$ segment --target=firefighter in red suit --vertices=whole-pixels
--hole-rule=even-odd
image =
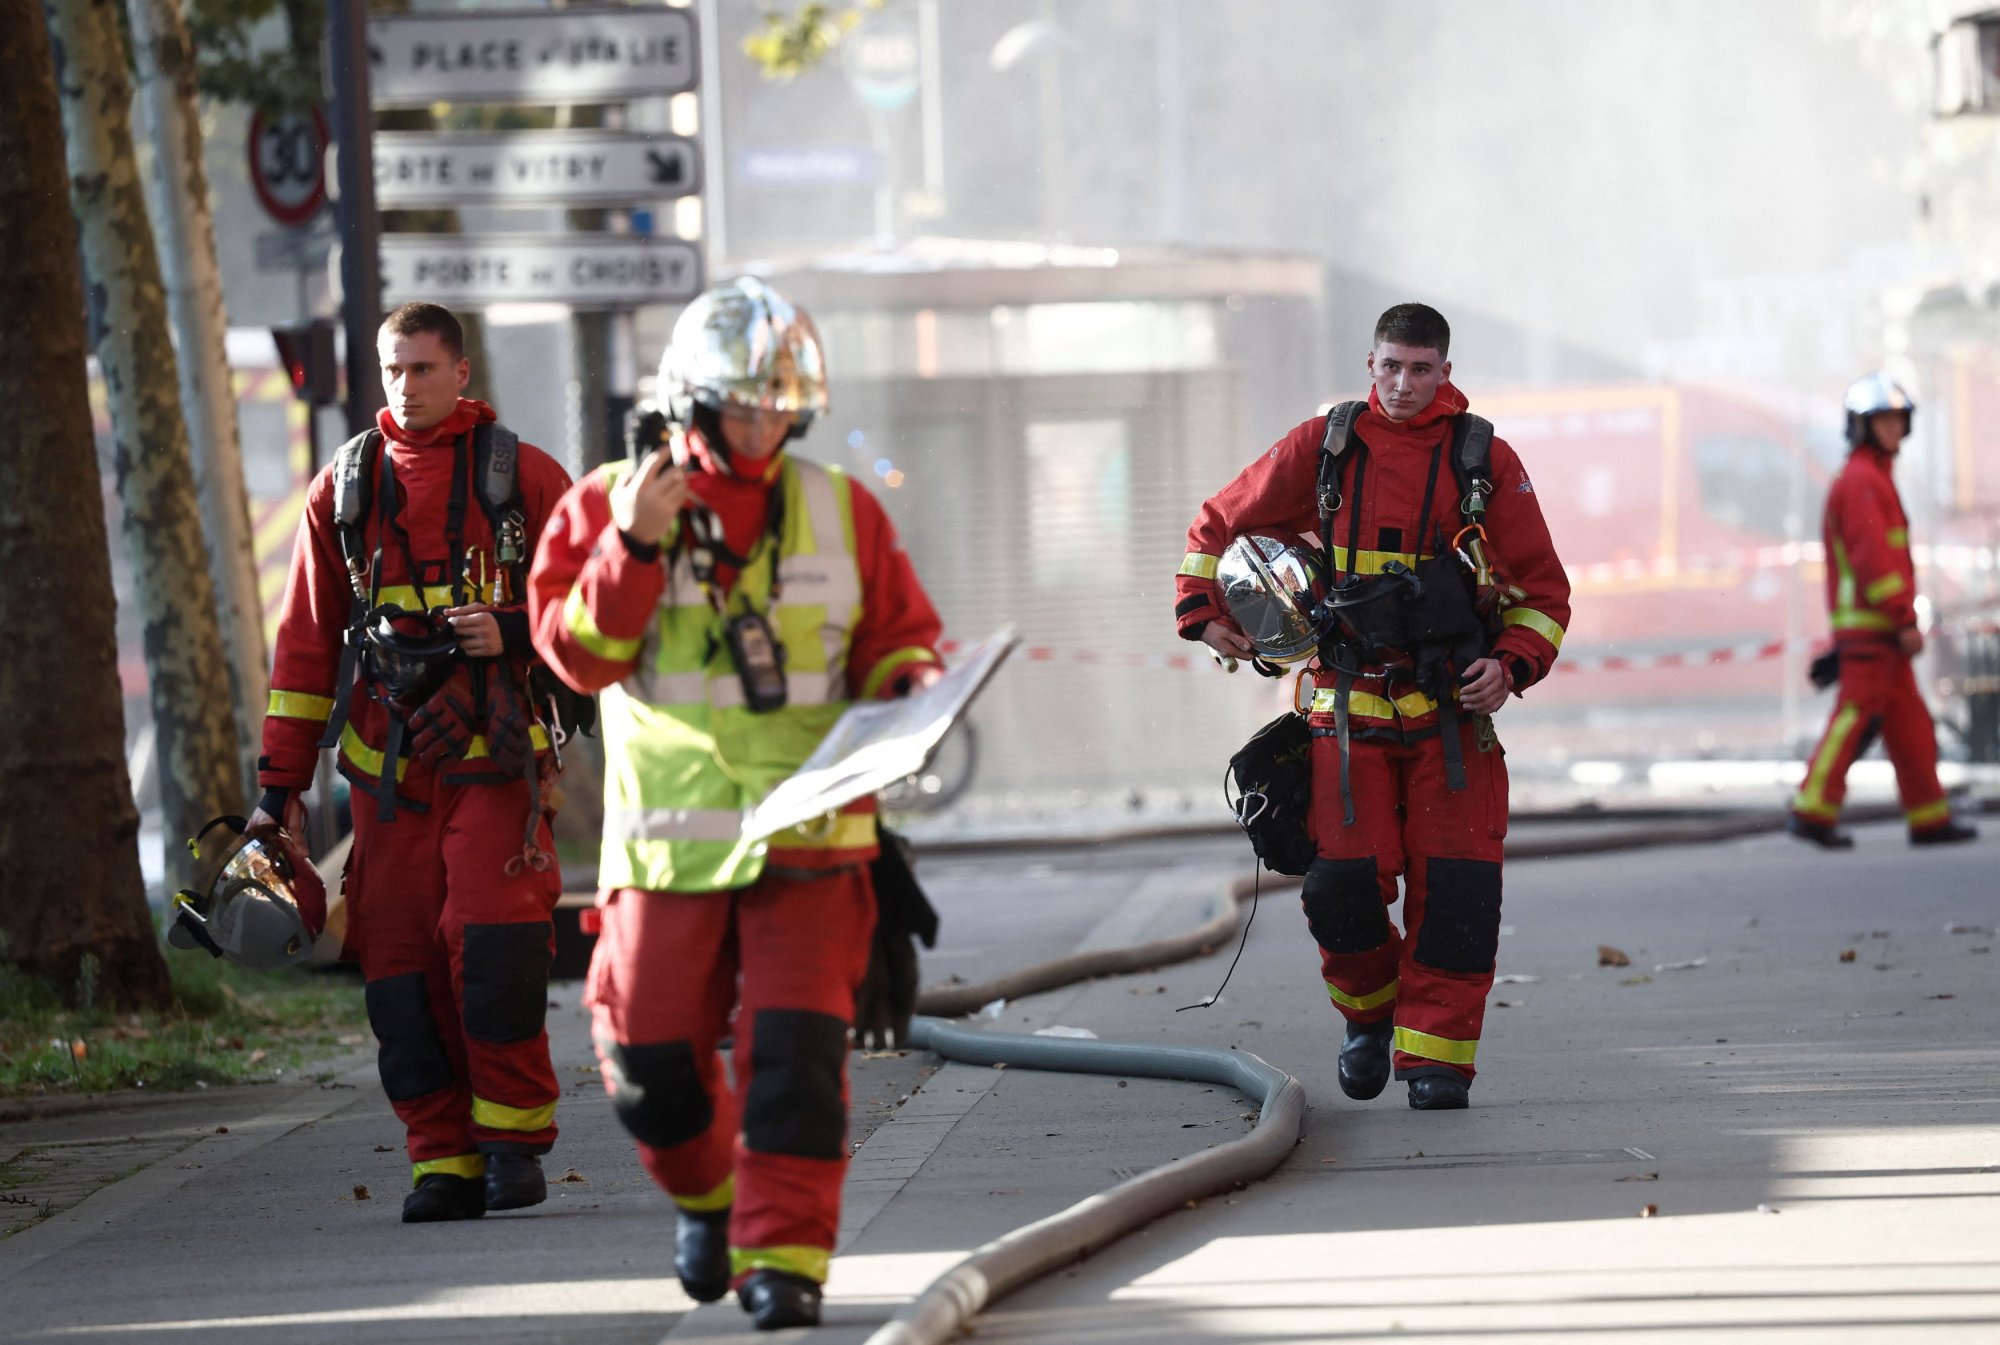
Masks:
[[[1851,848],[1852,836],[1837,826],[1850,766],[1879,735],[1893,764],[1911,843],[1922,845],[1968,841],[1977,829],[1955,820],[1937,773],[1935,730],[1914,676],[1913,661],[1925,645],[1916,614],[1916,587],[1906,515],[1891,471],[1916,409],[1907,392],[1880,371],[1856,381],[1845,398],[1849,458],[1828,493],[1823,524],[1828,599],[1838,664],[1839,695],[1826,732],[1808,763],[1806,777],[1792,804],[1789,828],[1797,837],[1827,849]]]
[[[1349,678],[1313,665],[1311,830],[1318,854],[1304,879],[1303,903],[1333,1004],[1347,1022],[1338,1080],[1349,1097],[1372,1098],[1394,1077],[1408,1081],[1411,1107],[1442,1110],[1466,1106],[1499,936],[1502,844],[1507,828],[1507,773],[1489,716],[1549,674],[1569,619],[1569,585],[1544,523],[1531,482],[1512,448],[1496,437],[1490,444],[1490,486],[1483,523],[1495,590],[1506,595],[1499,633],[1437,686],[1445,705],[1384,663],[1351,668]],[[1332,584],[1372,582],[1451,551],[1465,524],[1451,464],[1454,424],[1469,404],[1449,379],[1449,326],[1435,309],[1409,303],[1389,309],[1378,323],[1369,360],[1372,394],[1355,417],[1331,502]],[[1176,588],[1179,633],[1233,657],[1249,656],[1251,646],[1221,604],[1215,565],[1233,538],[1248,531],[1319,538],[1318,472],[1327,416],[1300,424],[1205,503],[1191,528]],[[1401,878],[1403,931],[1387,917]]]
[[[855,481],[784,451],[826,403],[820,344],[807,315],[760,281],[746,277],[704,293],[679,318],[660,376],[671,417],[636,437],[651,453],[592,473],[563,498],[536,558],[530,594],[538,648],[566,683],[600,695],[607,763],[597,942],[587,991],[606,1085],[647,1170],[678,1207],[676,1272],[695,1300],[717,1300],[732,1287],[760,1330],[817,1322],[844,1179],[848,1033],[876,919],[867,863],[878,852],[873,800],[756,843],[738,838],[742,812],[800,766],[849,702],[898,696],[939,676],[940,623],[879,503]],[[717,1048],[732,1038],[733,1089]]]
[[[554,866],[545,792],[553,774],[549,734],[528,684],[534,655],[525,605],[526,558],[570,479],[551,457],[504,432],[487,404],[459,397],[470,375],[458,320],[437,304],[408,304],[380,328],[379,356],[388,403],[374,431],[349,444],[311,483],[283,602],[261,761],[258,816],[298,825],[323,740],[354,789],[354,835],[346,872],[349,951],[359,959],[384,1088],[405,1128],[414,1181],[402,1214],[407,1223],[453,1220],[540,1203],[547,1193],[539,1158],[553,1145],[558,1092],[544,1022],[559,874]],[[477,479],[497,441],[516,448],[512,498],[490,508]]]

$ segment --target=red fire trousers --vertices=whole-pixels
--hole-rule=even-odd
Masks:
[[[1314,738],[1312,821],[1318,856],[1304,880],[1302,903],[1321,956],[1323,979],[1333,1004],[1346,1020],[1367,1023],[1394,1016],[1394,1069],[1399,1080],[1448,1071],[1472,1079],[1487,995],[1493,982],[1500,918],[1502,849],[1507,826],[1508,784],[1503,751],[1483,720],[1459,725],[1466,789],[1448,790],[1442,742],[1437,737],[1407,745],[1353,740],[1348,771],[1355,821],[1345,825],[1340,789],[1338,744],[1331,735]],[[1398,932],[1386,909],[1397,900],[1400,878],[1404,929]]]
[[[824,1282],[839,1223],[840,1193],[846,1169],[847,1062],[855,993],[865,973],[875,916],[872,888],[864,867],[813,872],[769,872],[751,887],[725,892],[677,893],[622,889],[607,896],[586,992],[606,1087],[647,1171],[684,1211],[729,1211],[732,1278],[770,1267]],[[733,1090],[724,1074],[718,1045],[732,1036]]]
[[[1938,778],[1935,727],[1916,683],[1911,660],[1898,648],[1879,641],[1841,644],[1839,690],[1831,721],[1809,761],[1806,778],[1793,801],[1793,814],[1811,822],[1829,824],[1837,821],[1846,792],[1846,777],[1851,766],[1879,734],[1894,768],[1900,800],[1910,830],[1917,833],[1950,825],[1950,805]]]
[[[385,1090],[405,1127],[414,1180],[435,1171],[473,1178],[484,1173],[484,1153],[509,1150],[537,1154],[548,1151],[558,1133],[553,1118],[559,1093],[545,1027],[548,976],[554,952],[552,913],[560,892],[559,871],[506,873],[507,860],[519,856],[531,796],[525,781],[448,785],[413,761],[399,792],[429,809],[398,808],[392,822],[379,822],[373,803],[357,791],[347,882],[349,913],[348,945],[361,961],[370,1023],[380,1044],[379,1067]],[[553,842],[544,816],[540,844],[552,855]]]

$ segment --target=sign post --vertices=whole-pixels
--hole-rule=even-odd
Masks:
[[[334,95],[334,132],[339,151],[337,158],[336,206],[339,234],[341,309],[345,328],[347,377],[346,412],[350,433],[360,433],[374,425],[376,412],[384,405],[375,346],[381,316],[381,277],[378,254],[379,220],[374,199],[371,148],[373,129],[365,0],[331,0],[327,8],[329,73]]]

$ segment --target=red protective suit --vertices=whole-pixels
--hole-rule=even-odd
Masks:
[[[259,777],[266,790],[301,792],[310,786],[321,737],[338,696],[349,706],[337,764],[355,788],[355,835],[345,880],[349,947],[360,960],[385,1090],[406,1127],[414,1178],[433,1172],[477,1177],[488,1151],[546,1152],[556,1136],[552,1113],[560,1090],[550,1062],[544,1020],[559,872],[505,871],[521,853],[530,810],[542,809],[541,791],[522,778],[447,785],[439,773],[476,774],[483,737],[467,759],[402,763],[393,820],[380,821],[376,806],[392,712],[357,678],[353,688],[337,686],[344,634],[354,603],[335,526],[331,465],[311,482],[280,619]],[[484,576],[484,599],[495,603],[507,653],[486,663],[486,677],[509,679],[523,697],[532,658],[523,594],[497,595],[494,531],[475,492],[466,502],[456,554],[445,535],[454,468],[476,425],[495,419],[484,403],[462,399],[453,414],[427,434],[407,434],[385,409],[378,419],[401,496],[396,521],[409,543],[383,537],[381,501],[371,496],[363,536],[381,598],[408,608],[453,606],[451,580],[469,574],[464,600]],[[560,464],[523,442],[516,471],[528,546],[532,547],[569,479]],[[545,815],[536,825],[541,847],[553,853]]]
[[[1314,666],[1312,826],[1319,856],[1305,879],[1303,901],[1333,1005],[1351,1022],[1375,1022],[1393,1015],[1397,1078],[1449,1070],[1471,1078],[1497,946],[1508,791],[1504,755],[1485,717],[1457,720],[1466,789],[1448,789],[1436,703],[1409,684],[1376,671],[1355,680],[1350,700],[1352,825],[1344,822],[1333,706],[1334,673]],[[1356,543],[1354,574],[1378,575],[1391,560],[1413,566],[1461,528],[1458,487],[1449,460],[1453,418],[1468,407],[1463,394],[1446,382],[1431,405],[1406,422],[1390,421],[1373,394],[1354,427],[1361,444],[1342,461],[1342,504],[1333,525],[1335,582],[1345,577],[1351,537]],[[1204,623],[1224,617],[1214,564],[1234,537],[1249,531],[1298,536],[1318,547],[1317,472],[1326,418],[1300,424],[1204,504],[1188,534],[1188,553],[1177,581],[1176,614],[1183,637],[1198,638]],[[1548,674],[1569,619],[1569,586],[1524,469],[1509,444],[1494,438],[1485,528],[1495,575],[1516,594],[1492,652],[1508,668],[1516,694]],[[1442,454],[1428,519],[1418,518],[1435,454]],[[1401,933],[1386,917],[1401,877],[1404,905]],[[1367,462],[1359,491],[1355,469]]]
[[[847,1036],[857,988],[867,966],[875,906],[865,864],[876,847],[794,852],[773,845],[764,873],[749,887],[713,892],[608,891],[600,894],[601,926],[587,993],[607,1085],[648,1171],[683,1211],[729,1211],[732,1274],[772,1268],[823,1280],[836,1233],[844,1172]],[[560,675],[578,690],[595,691],[625,678],[638,662],[602,658],[579,643],[564,614],[573,589],[604,638],[639,642],[667,586],[660,557],[636,554],[611,520],[607,473],[599,471],[576,485],[562,501],[536,557],[530,589],[537,645]],[[863,600],[845,662],[848,699],[898,696],[916,667],[936,664],[941,624],[880,504],[856,482],[852,489],[853,532]],[[781,454],[754,480],[719,473],[697,435],[689,433],[689,447],[708,469],[691,477],[694,496],[720,517],[729,549],[746,555],[764,527]],[[733,1091],[725,1080],[717,1045],[733,1034]],[[736,575],[724,565],[716,578],[727,589]]]
[[[1953,825],[1947,797],[1937,775],[1935,728],[1915,679],[1911,658],[1901,648],[1900,633],[1917,626],[1915,572],[1909,546],[1908,521],[1892,475],[1894,458],[1869,443],[1855,449],[1829,491],[1823,522],[1828,601],[1840,662],[1839,695],[1827,730],[1809,761],[1806,779],[1793,802],[1793,815],[1811,824],[1830,825],[1837,821],[1845,795],[1847,770],[1878,734],[1882,738],[1895,770],[1900,800],[1912,833],[1938,832]]]

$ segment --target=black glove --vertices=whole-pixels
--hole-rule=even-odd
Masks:
[[[627,457],[634,463],[642,461],[647,453],[664,443],[668,435],[670,422],[664,412],[655,407],[641,406],[628,411],[625,425]]]
[[[489,754],[494,765],[505,775],[518,778],[526,775],[536,754],[531,735],[532,719],[528,708],[505,664],[497,663],[485,670],[483,721]]]
[[[881,832],[881,853],[871,865],[871,878],[876,896],[877,915],[868,970],[856,994],[855,1025],[857,1043],[870,1050],[896,1049],[906,1042],[918,994],[919,966],[913,939],[921,939],[926,949],[935,947],[940,918],[919,887],[912,872],[907,841],[884,828]]]
[[[461,663],[446,681],[409,719],[415,758],[434,766],[443,759],[461,757],[469,747],[474,733],[473,693],[467,670]]]
[[[1817,690],[1824,690],[1836,684],[1839,680],[1840,653],[1837,646],[1821,653],[1812,659],[1808,666],[1808,675],[1811,685]]]

